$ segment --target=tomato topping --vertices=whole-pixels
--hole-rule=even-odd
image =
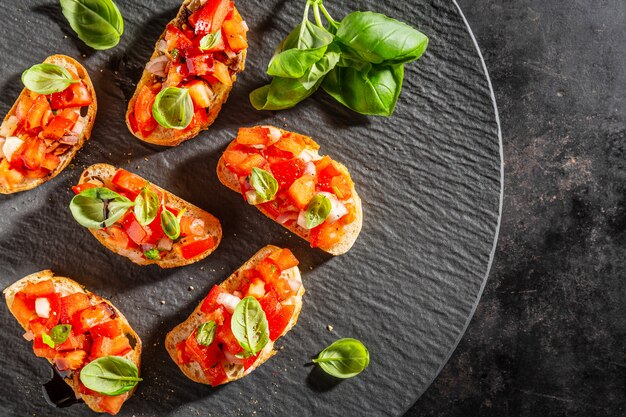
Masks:
[[[28,111],[29,111],[34,101],[34,99],[29,96],[23,96],[23,97],[19,99],[16,110],[16,116],[20,122],[26,119]]]
[[[268,321],[270,337],[271,340],[276,340],[282,334],[289,323],[294,312],[295,306],[291,305],[285,305],[281,304],[275,291],[271,289],[259,302],[266,315]]]
[[[259,355],[257,353],[257,355],[247,358],[243,360],[243,364],[244,370],[246,370],[252,366],[256,361],[257,360]]]
[[[269,129],[264,127],[257,127],[247,128],[239,128],[238,134],[235,140],[237,144],[246,145],[267,145],[269,141]]]
[[[53,139],[58,140],[71,130],[75,123],[75,122],[64,117],[56,116],[51,119],[49,123],[44,129],[42,133],[42,136],[49,139]]]
[[[18,321],[22,325],[29,322],[33,318],[37,317],[35,310],[35,298],[29,296],[23,292],[17,292],[14,297],[13,302],[11,305],[11,309]]]
[[[60,321],[63,323],[69,323],[74,315],[78,312],[90,307],[91,305],[90,300],[87,294],[81,293],[75,293],[60,298]]]
[[[224,292],[218,285],[214,285],[208,294],[205,298],[201,306],[201,311],[204,313],[209,313],[214,310],[217,306],[216,302],[217,298],[220,293]]]
[[[215,64],[217,63],[214,59],[212,54],[204,54],[186,58],[186,63],[189,74],[195,75],[202,76],[214,73]]]
[[[21,148],[22,152],[21,158],[24,165],[28,170],[36,170],[39,168],[45,157],[45,153],[46,147],[45,143],[41,140],[35,139],[30,139],[23,144]]]
[[[293,158],[293,153],[282,150],[272,145],[262,151],[262,155],[268,160],[270,164],[273,164],[286,161]],[[302,167],[304,167],[304,163],[302,163]]]
[[[137,128],[141,131],[142,135],[147,136],[157,127],[157,123],[152,114],[152,109],[156,96],[148,86],[143,86],[138,95],[134,105],[134,114],[137,124]]]
[[[135,248],[138,246],[135,242],[131,241],[128,234],[121,228],[117,226],[112,226],[106,229],[108,236],[106,239],[107,243],[113,247],[122,249]]]
[[[85,334],[76,335],[72,332],[68,337],[65,342],[55,347],[56,350],[59,351],[78,350],[89,351],[91,346],[91,338],[89,335]]]
[[[253,167],[260,168],[266,168],[267,162],[261,155],[257,154],[251,154],[245,158],[237,167],[237,171],[243,175],[249,175]]]
[[[270,259],[276,264],[281,272],[293,267],[297,266],[300,262],[298,260],[289,249],[282,249],[275,251],[267,257]]]
[[[266,282],[271,282],[279,278],[281,274],[280,270],[275,263],[268,259],[264,259],[255,268],[259,273],[262,279]]]
[[[233,82],[228,67],[220,61],[214,61],[213,70],[213,76],[223,84],[227,86],[231,86]]]
[[[311,247],[319,247],[323,249],[329,249],[340,241],[343,236],[344,232],[342,225],[337,222],[333,224],[323,223],[310,231],[310,239]]]
[[[92,188],[97,188],[97,185],[93,184],[95,183],[86,182],[72,187],[72,189],[75,194],[79,194],[83,191]]]
[[[54,155],[50,153],[49,153],[45,155],[45,157],[41,163],[41,168],[45,169],[46,170],[53,171],[60,163],[60,158],[56,155]]]
[[[121,335],[114,338],[100,337],[94,340],[90,353],[90,358],[94,359],[105,356],[122,356],[131,351],[132,349],[126,336]]]
[[[35,100],[29,110],[26,116],[25,127],[27,131],[33,131],[38,128],[42,127],[41,124],[42,119],[46,111],[50,110],[50,106],[47,99],[45,95],[39,95]]]
[[[277,181],[281,190],[286,190],[299,178],[303,175],[305,169],[305,165],[303,161],[296,158],[273,163],[270,166],[270,170]]]
[[[120,168],[116,172],[112,180],[113,184],[120,188],[133,194],[137,194],[147,185],[147,181],[136,175],[125,170]],[[133,198],[137,196],[135,195]]]
[[[217,364],[214,368],[203,369],[203,370],[208,381],[213,387],[217,386],[226,381],[227,375],[223,368],[222,364]]]
[[[51,109],[62,109],[70,107],[82,107],[90,105],[93,101],[87,86],[82,82],[71,84],[68,88],[61,92],[51,94]]]
[[[190,259],[195,257],[211,249],[215,246],[214,240],[212,236],[202,239],[193,241],[190,243],[184,243],[182,247],[180,248],[182,256],[186,259]]]
[[[238,52],[247,48],[248,46],[246,34],[246,31],[242,23],[231,19],[232,20],[226,20],[223,25],[223,32],[225,36],[227,42],[230,48],[234,52]]]
[[[100,337],[106,337],[112,339],[118,336],[122,335],[119,321],[117,319],[113,319],[99,324],[89,329],[91,336],[94,340]]]
[[[63,353],[57,353],[54,358],[55,360],[55,365],[59,371],[72,370],[77,370],[82,367],[87,355],[87,352],[83,350],[76,350]]]
[[[122,395],[114,396],[103,396],[99,399],[98,404],[103,411],[108,413],[112,415],[116,415],[120,410],[124,402],[128,397],[127,393]]]
[[[216,340],[217,341],[223,344],[225,349],[234,355],[238,354],[244,350],[239,344],[239,343],[232,332],[231,327],[231,315],[226,313],[223,325],[216,331],[214,344]]]
[[[299,178],[295,180],[288,190],[288,194],[292,201],[294,202],[295,206],[302,210],[306,209],[309,203],[315,194],[315,181],[312,177],[307,175],[307,176]]]
[[[204,7],[202,8],[200,13],[197,17],[195,28],[195,34],[205,34],[212,33],[221,28],[224,21],[231,9],[231,4],[229,0],[208,0]]]
[[[75,314],[72,319],[72,327],[75,334],[80,334],[85,332],[91,328],[108,320],[115,316],[115,311],[107,302],[103,302],[83,310]]]
[[[298,156],[306,147],[305,143],[300,137],[289,133],[282,136],[280,140],[273,145],[279,149],[290,153],[294,156]]]
[[[123,229],[131,240],[136,244],[140,245],[146,241],[148,237],[148,233],[144,227],[137,221],[133,212],[129,211],[126,215],[122,221],[122,225]]]
[[[29,282],[21,292],[25,294],[30,297],[34,297],[34,298],[53,295],[55,292],[54,283],[50,280],[45,280],[34,283]]]
[[[52,359],[56,356],[56,350],[43,343],[42,337],[43,336],[39,335],[35,337],[33,343],[33,350],[36,356],[41,357]]]
[[[189,337],[185,340],[185,351],[191,360],[196,362],[204,369],[210,368],[214,366],[223,358],[223,354],[219,346],[215,341],[208,346],[203,346],[198,344],[196,339],[197,331],[193,331]]]
[[[207,108],[210,106],[213,93],[209,88],[205,82],[201,80],[195,80],[185,85],[185,88],[187,88],[191,97],[195,107],[200,108]]]
[[[187,50],[193,48],[193,43],[179,28],[172,24],[168,24],[166,28],[165,37],[167,44],[167,49],[171,51],[176,48],[179,52],[179,53]]]

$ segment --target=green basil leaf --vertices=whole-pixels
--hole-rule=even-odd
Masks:
[[[393,112],[402,87],[402,83],[404,76],[404,67],[401,63],[393,66],[379,65],[373,65],[369,68],[360,71],[353,68],[343,67],[335,67],[324,79],[322,87],[328,94],[347,107],[361,114],[371,115],[390,116]]]
[[[57,325],[50,330],[50,336],[52,340],[55,344],[61,344],[65,342],[69,336],[72,326],[69,324],[60,324],[62,325]]]
[[[353,50],[362,58],[368,62],[375,64],[385,63],[389,65],[409,62],[418,59],[426,50],[428,43],[428,39],[425,35],[408,25],[379,13],[358,11],[349,14],[341,21],[336,34],[338,39]]]
[[[149,260],[156,260],[160,259],[160,253],[158,249],[154,248],[144,252],[144,256]]]
[[[47,345],[51,348],[53,348],[55,347],[55,343],[53,339],[48,334],[44,333],[42,333],[42,342]]]
[[[174,214],[165,208],[164,207],[161,213],[161,225],[164,232],[170,239],[175,240],[180,236],[180,217],[175,216]]]
[[[221,29],[214,32],[206,35],[200,40],[199,47],[202,51],[211,49],[217,45],[221,41],[222,37]]]
[[[306,228],[311,229],[321,224],[325,221],[329,214],[332,208],[332,204],[329,198],[321,194],[316,194],[313,198],[309,203],[306,210],[305,215]]]
[[[71,84],[81,82],[78,80],[74,79],[67,69],[61,66],[53,64],[43,63],[33,66],[22,73],[22,81],[26,88],[36,93],[46,95],[63,91],[68,88]]]
[[[85,190],[73,197],[70,203],[70,210],[75,220],[82,226],[93,229],[99,229],[110,226],[120,219],[134,203],[122,196],[107,188],[100,187]]]
[[[259,302],[253,296],[248,296],[239,302],[234,310],[231,322],[231,329],[240,346],[244,349],[245,357],[253,356],[262,350],[269,341],[269,330],[267,318]]]
[[[149,184],[147,184],[135,199],[134,213],[137,220],[143,227],[149,224],[156,218],[160,204],[159,199],[157,194],[149,188]]]
[[[300,78],[317,62],[321,59],[334,38],[327,30],[321,28],[306,20],[303,28],[302,24],[298,25],[279,45],[270,61],[267,71],[267,75],[289,78]]]
[[[105,356],[92,361],[83,368],[80,373],[80,379],[84,386],[103,395],[111,396],[120,395],[133,389],[142,379],[138,377],[139,372],[137,366],[131,361],[122,357],[112,356]]]
[[[269,85],[258,88],[250,93],[250,101],[254,108],[258,110],[280,110],[290,108],[294,106],[314,93],[322,83],[325,75],[333,69],[339,60],[340,54],[333,48],[329,47],[325,55],[308,70],[303,77],[297,79],[278,77],[274,77]]]
[[[278,190],[278,183],[271,173],[262,169],[256,167],[251,169],[250,182],[256,193],[259,198],[258,203],[270,201],[274,199]]]
[[[204,323],[197,327],[196,340],[199,345],[205,346],[209,346],[213,343],[215,335],[217,325],[215,321],[211,320]]]
[[[355,376],[362,372],[369,364],[370,359],[368,350],[359,340],[351,338],[344,338],[336,341],[323,350],[313,362],[318,364],[328,374],[338,378],[350,378]]]
[[[63,15],[64,15],[71,27],[81,40],[94,49],[101,50],[112,48],[118,44],[124,31],[124,22],[121,14],[118,8],[112,0],[60,0]]]
[[[161,126],[180,130],[185,128],[191,123],[194,113],[193,103],[190,95],[187,89],[174,87],[167,87],[160,92],[156,97],[153,105],[152,112],[155,119]]]

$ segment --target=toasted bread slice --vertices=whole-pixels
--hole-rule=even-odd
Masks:
[[[169,251],[164,257],[158,260],[150,260],[145,258],[142,251],[138,248],[132,248],[122,249],[111,244],[105,229],[88,229],[101,243],[112,251],[128,258],[133,262],[139,265],[144,265],[155,264],[162,268],[172,268],[186,265],[194,263],[208,256],[216,249],[220,242],[222,237],[222,230],[219,220],[211,214],[188,202],[161,188],[151,183],[151,188],[157,189],[164,194],[167,204],[179,210],[186,209],[186,213],[194,217],[204,221],[205,233],[207,237],[210,236],[214,239],[215,244],[212,248],[189,259],[185,259],[181,254],[174,250]],[[105,164],[96,164],[87,168],[81,175],[78,184],[97,180],[102,183],[104,187],[113,189],[112,181],[117,169],[111,165]]]
[[[361,200],[355,189],[352,185],[352,196],[356,212],[356,220],[345,226],[343,238],[333,246],[322,250],[336,256],[346,253],[353,245],[357,238],[361,230],[363,216]],[[223,155],[218,162],[217,167],[217,174],[221,183],[236,192],[241,193],[241,187],[237,175],[227,168]],[[310,242],[310,231],[300,226],[295,222],[291,225],[284,225],[282,226],[304,239]],[[307,150],[314,155],[318,156],[319,145],[311,138],[304,135],[297,134],[299,138],[303,139],[307,146]],[[270,212],[260,205],[256,205],[257,209],[269,218],[274,219]],[[335,161],[342,172],[349,175],[348,170],[343,164]],[[282,135],[292,133],[282,129],[271,127],[280,131]],[[230,144],[227,150],[234,146],[236,142],[233,140]]]
[[[24,178],[22,182],[14,186],[10,187],[0,181],[0,193],[5,194],[9,194],[29,190],[57,176],[71,161],[83,145],[90,137],[97,110],[97,100],[95,91],[90,78],[85,68],[77,61],[70,57],[63,55],[52,55],[45,60],[44,63],[55,64],[63,67],[78,75],[80,79],[84,82],[93,100],[92,104],[88,106],[88,110],[86,116],[84,116],[84,127],[82,131],[78,136],[78,142],[74,145],[70,146],[68,150],[59,156],[60,162],[56,168],[43,178]],[[4,121],[16,113],[18,104],[22,97],[31,93],[28,89],[24,88],[12,107],[5,117]]]
[[[178,325],[166,335],[165,346],[174,362],[177,363],[182,372],[190,379],[198,383],[209,384],[202,369],[198,363],[194,362],[184,365],[178,364],[176,347],[178,343],[187,339],[192,332],[204,321],[201,309],[202,301],[185,321]],[[223,282],[218,286],[230,293],[240,288],[242,281],[246,279],[243,275],[243,271],[253,268],[261,261],[273,252],[282,249],[269,244],[260,250]],[[270,340],[266,346],[259,353],[255,362],[247,370],[240,364],[229,364],[225,367],[227,378],[223,383],[232,382],[247,375],[277,353],[273,348],[275,342]],[[297,322],[302,306],[302,297],[305,291],[302,284],[297,293],[290,298],[288,303],[295,306],[289,323],[279,337],[284,336]],[[282,272],[284,277],[302,282],[300,272],[297,266]]]
[[[107,300],[84,289],[81,285],[69,278],[57,276],[50,270],[44,270],[27,276],[12,284],[3,291],[7,305],[12,314],[17,317],[12,308],[15,294],[24,289],[28,283],[35,283],[48,280],[52,280],[54,284],[55,290],[63,295],[67,295],[79,292],[87,294],[91,301],[91,305],[95,305],[101,302],[105,302],[113,308],[120,321],[122,333],[126,335],[130,340],[134,338],[135,344],[133,350],[122,357],[131,361],[140,369],[142,342],[139,336],[132,328],[123,314],[112,304]],[[71,372],[68,376],[64,377],[65,382],[74,390],[77,399],[82,399],[94,412],[107,412],[99,406],[99,399],[102,397],[81,393],[79,381],[79,372]],[[126,401],[134,393],[135,389],[127,393]],[[26,331],[28,323],[19,323]],[[47,359],[54,366],[53,360]]]
[[[129,131],[140,140],[150,143],[163,146],[175,146],[198,135],[202,130],[206,130],[214,122],[227,99],[236,79],[236,75],[244,70],[247,50],[245,49],[236,54],[229,67],[232,73],[230,85],[219,83],[210,85],[214,94],[210,101],[210,105],[207,112],[207,118],[205,122],[183,132],[173,129],[169,129],[160,125],[148,136],[144,136],[138,131],[134,133],[129,117],[134,110],[135,103],[142,87],[160,81],[157,76],[152,74],[145,68],[133,96],[129,102],[126,115],[126,121]],[[184,0],[175,18],[169,22],[180,29],[185,25],[188,17],[195,11],[205,4],[207,0]],[[165,37],[165,30],[156,42],[154,51],[148,62],[165,54],[157,48],[159,44]]]

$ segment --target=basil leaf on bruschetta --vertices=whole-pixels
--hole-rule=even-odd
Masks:
[[[95,49],[100,50],[110,49],[118,44],[124,31],[124,21],[118,8],[112,0],[60,0],[62,12],[70,25],[79,38],[89,46]]]
[[[258,210],[292,232],[309,241],[312,247],[318,247],[336,256],[347,252],[355,242],[361,229],[363,213],[360,200],[351,177],[346,167],[328,156],[319,155],[319,145],[309,137],[270,126],[256,126],[239,129],[237,137],[229,145],[218,162],[217,175],[222,184],[239,193],[248,201],[257,194],[249,179],[255,169],[266,171],[277,181],[278,189],[274,197],[269,201],[254,205]]]
[[[192,100],[188,90],[184,88],[169,87],[160,91],[156,96],[152,110],[153,117],[160,125],[166,128],[179,129],[185,129],[191,123],[194,113],[194,108]]]
[[[61,344],[65,342],[69,336],[72,328],[72,324],[60,324],[53,327],[50,331],[50,337],[55,344]]]
[[[272,175],[272,174],[262,169],[256,167],[252,169],[250,177],[250,183],[254,190],[254,195],[246,194],[247,201],[253,204],[257,204],[273,200],[278,190],[278,184],[276,180]]]
[[[97,359],[86,365],[80,372],[80,380],[83,385],[89,389],[101,394],[109,396],[115,396],[126,393],[134,388],[143,379],[138,376],[139,372],[137,366],[129,360],[122,357],[114,356],[105,356]]]
[[[359,340],[351,338],[344,338],[336,341],[323,350],[313,362],[319,365],[328,374],[335,377],[344,379],[354,377],[363,371],[369,364],[370,358],[368,350]]]
[[[299,262],[290,250],[271,246],[265,246],[221,284],[213,286],[207,295],[186,320],[170,331],[166,336],[165,345],[171,357],[186,376],[196,382],[218,386],[244,377],[275,354],[274,344],[277,339],[285,334],[296,324],[302,304],[302,297],[305,292],[298,267]]]
[[[30,68],[24,71],[21,78],[23,83],[27,89],[36,93],[46,95],[63,91],[72,84],[80,82],[71,75],[67,69],[59,65],[43,63],[34,65]]]
[[[85,227],[106,247],[140,265],[155,264],[163,268],[170,268],[190,264],[200,260],[212,253],[220,243],[222,232],[219,220],[205,211],[136,175],[123,169],[118,169],[108,164],[97,164],[88,168],[82,173],[80,181],[73,189],[76,195],[70,204],[70,208],[76,220]]]

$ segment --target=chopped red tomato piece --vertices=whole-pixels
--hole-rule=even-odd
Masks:
[[[186,84],[185,88],[187,88],[194,104],[198,108],[207,108],[210,106],[213,93],[209,88],[205,82],[198,79]]]
[[[90,300],[87,294],[83,293],[75,293],[60,298],[60,321],[63,323],[69,323],[74,315],[79,312],[91,306]]]
[[[231,327],[231,315],[226,313],[224,323],[217,331],[215,336],[215,340],[223,344],[225,349],[234,355],[238,354],[244,350],[239,344],[239,343],[232,332]]]
[[[253,168],[266,168],[267,162],[261,155],[257,154],[251,154],[245,158],[237,167],[237,171],[243,175],[249,175]]]
[[[215,245],[213,237],[209,235],[209,237],[202,239],[193,241],[190,243],[186,243],[180,248],[182,256],[186,259],[190,259],[195,257],[214,247]]]
[[[281,304],[275,291],[271,289],[259,302],[267,317],[270,335],[270,340],[276,340],[282,334],[289,323],[295,307],[291,305],[286,306]]]
[[[41,357],[52,359],[56,356],[56,349],[52,348],[43,342],[41,334],[40,336],[35,336],[33,343],[33,350],[36,356]]]
[[[71,130],[75,123],[75,122],[64,117],[58,116],[54,116],[50,121],[48,125],[43,129],[42,136],[45,138],[58,140]]]
[[[185,340],[185,346],[186,352],[190,359],[196,362],[204,369],[210,368],[214,366],[223,358],[223,354],[219,346],[215,341],[208,346],[203,346],[198,344],[196,338],[197,331],[195,331]]]
[[[234,52],[238,52],[247,48],[248,46],[246,32],[245,28],[242,23],[234,20],[226,20],[223,25],[223,32],[225,36],[227,42],[230,48]]]
[[[41,168],[51,171],[53,171],[60,163],[60,158],[56,155],[54,155],[50,153],[46,154],[42,162],[41,163]]]
[[[214,59],[212,54],[204,54],[186,58],[186,63],[189,74],[201,76],[212,74],[214,73],[214,69],[217,62]]]
[[[28,282],[24,289],[20,291],[30,297],[40,297],[47,296],[55,294],[55,290],[53,282],[50,280],[44,280],[36,283]]]
[[[25,120],[30,109],[34,101],[34,99],[27,95],[19,99],[16,110],[16,116],[20,122],[21,121]]]
[[[282,150],[272,145],[262,151],[262,155],[272,164],[282,162],[293,158],[293,153]]]
[[[246,370],[252,366],[256,361],[258,358],[258,354],[254,356],[252,356],[243,360],[243,364],[244,370]]]
[[[45,153],[46,147],[45,143],[41,140],[33,138],[25,142],[24,143],[21,148],[22,152],[22,161],[24,165],[27,169],[32,171],[36,170],[40,167],[42,163],[45,158]]]
[[[287,190],[293,183],[293,182],[302,176],[306,167],[302,160],[295,158],[274,163],[270,165],[270,170],[277,181],[281,190]]]
[[[168,52],[177,49],[180,53],[185,51],[188,49],[193,48],[193,43],[179,28],[172,24],[168,24],[166,28],[165,38],[167,45]]]
[[[65,342],[55,347],[57,351],[80,350],[89,351],[91,346],[91,339],[89,335],[85,334],[76,335],[72,332],[68,337]]]
[[[294,156],[298,156],[306,147],[305,142],[299,137],[295,135],[291,134],[286,134],[281,137],[281,139],[273,145],[279,149],[284,151],[289,152]]]
[[[115,316],[115,311],[107,302],[102,302],[83,310],[80,312],[75,314],[72,319],[72,328],[75,334],[80,334],[85,332],[91,328],[108,320]]]
[[[122,227],[128,236],[135,244],[140,245],[146,241],[148,237],[148,233],[146,230],[136,219],[133,212],[129,212],[122,221]]]
[[[329,249],[340,241],[344,234],[343,226],[338,221],[333,224],[324,223],[312,229],[310,233],[310,239],[311,247],[319,247],[323,249]]]
[[[103,411],[108,413],[112,415],[116,415],[120,410],[123,404],[128,397],[127,393],[122,395],[112,396],[102,396],[98,401],[98,405]]]
[[[264,259],[255,268],[259,273],[262,279],[267,283],[269,283],[280,277],[281,272],[275,263],[268,259]]]
[[[50,106],[47,99],[45,95],[39,95],[35,100],[29,110],[26,116],[25,128],[29,131],[33,131],[38,128],[42,127],[41,124],[42,119],[46,111],[50,110]]]
[[[93,101],[87,86],[82,82],[71,84],[68,88],[61,92],[51,94],[51,109],[62,109],[70,107],[82,107],[90,105]]]
[[[91,336],[94,340],[100,337],[106,337],[112,339],[118,336],[122,335],[122,333],[118,319],[113,319],[97,325],[89,329]]]
[[[146,185],[147,181],[136,175],[125,170],[120,168],[115,174],[112,180],[113,184],[123,189],[124,190],[134,194],[138,194]]]
[[[292,185],[288,188],[288,194],[295,206],[302,210],[306,209],[307,206],[315,194],[315,181],[312,177],[307,175],[308,176],[301,177],[294,181]]]
[[[107,243],[116,248],[125,249],[132,248],[136,248],[137,244],[129,239],[129,235],[121,228],[117,226],[112,226],[106,229],[108,236],[106,239]]]
[[[93,184],[95,183],[86,182],[72,187],[73,192],[76,194],[80,194],[82,191],[93,188],[97,188],[97,185]]]
[[[213,70],[213,76],[223,84],[227,86],[232,86],[233,80],[230,74],[228,67],[223,63],[219,61],[214,61]]]
[[[148,86],[143,86],[138,95],[134,105],[134,114],[137,124],[137,128],[141,131],[142,135],[147,136],[157,127],[157,123],[152,114],[152,109],[156,95]]]
[[[201,12],[197,17],[195,28],[195,34],[205,34],[212,33],[220,29],[226,17],[231,10],[231,4],[229,0],[208,0]]]
[[[121,335],[114,338],[102,337],[95,339],[91,348],[90,355],[91,358],[97,358],[105,356],[122,356],[131,351],[132,349],[126,336]]]
[[[281,272],[293,267],[297,266],[300,262],[298,260],[289,249],[281,249],[274,252],[267,257],[272,260],[278,267]]]
[[[87,352],[83,350],[76,350],[63,353],[60,352],[55,355],[55,365],[59,371],[72,370],[77,370],[82,367],[87,355]]]
[[[213,311],[217,306],[216,302],[217,298],[220,293],[224,292],[218,285],[214,285],[204,300],[201,307],[201,311],[204,313],[209,313]]]
[[[256,127],[246,128],[245,127],[239,128],[237,138],[235,139],[237,144],[246,145],[262,145],[264,146],[268,144],[269,140],[269,129],[265,127],[260,127]]]
[[[206,378],[210,385],[214,387],[217,386],[226,381],[227,375],[220,362],[215,367],[211,368],[203,369]]]
[[[35,310],[35,298],[29,297],[26,293],[22,292],[17,292],[14,297],[13,302],[11,305],[11,310],[17,319],[19,323],[23,325],[28,322],[37,317]]]

